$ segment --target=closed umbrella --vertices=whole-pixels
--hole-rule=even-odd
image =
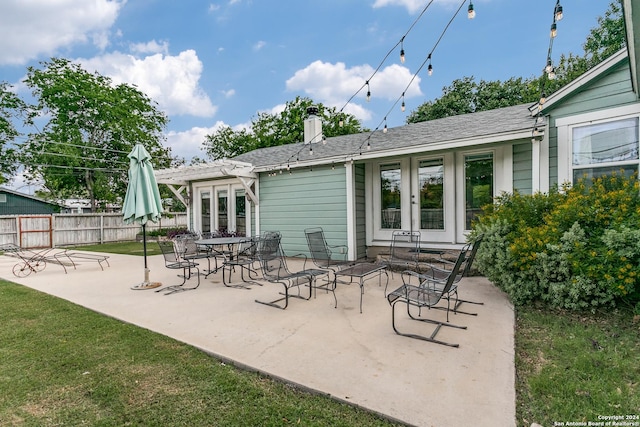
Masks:
[[[159,287],[162,283],[149,281],[149,270],[147,264],[146,229],[147,221],[157,222],[161,217],[163,209],[157,183],[154,175],[153,168],[150,162],[151,156],[142,144],[137,143],[128,157],[130,161],[128,173],[129,180],[123,206],[123,212],[124,222],[128,224],[136,222],[141,224],[143,233],[144,263],[144,282],[132,287],[135,291]]]

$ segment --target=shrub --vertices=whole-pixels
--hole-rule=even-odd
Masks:
[[[545,301],[554,307],[580,309],[610,306],[623,302],[634,305],[640,303],[640,231],[636,229],[640,219],[640,196],[637,176],[626,177],[615,174],[593,180],[582,180],[572,187],[564,187],[562,191],[552,190],[548,195],[540,194],[531,195],[505,194],[497,198],[494,204],[487,207],[474,226],[474,234],[484,233],[486,239],[477,256],[478,269],[509,295],[515,304],[523,304],[536,300]]]

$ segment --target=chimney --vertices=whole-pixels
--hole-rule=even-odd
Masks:
[[[316,143],[322,141],[322,123],[321,118],[317,116],[318,110],[317,106],[311,106],[307,108],[307,112],[309,116],[304,122],[304,144]]]

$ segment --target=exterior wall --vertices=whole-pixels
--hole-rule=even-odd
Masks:
[[[631,85],[628,59],[625,59],[599,78],[587,84],[576,93],[554,105],[549,113],[549,133],[550,155],[549,174],[551,186],[563,184],[558,181],[558,134],[556,126],[556,120],[589,112],[604,110],[615,107],[636,103],[636,98]]]
[[[355,226],[356,240],[356,257],[359,259],[367,256],[366,237],[366,226],[365,177],[365,165],[361,164],[355,166],[355,198],[356,222]]]
[[[513,145],[513,189],[523,194],[532,194],[532,148],[530,143],[523,143]]]
[[[291,174],[286,172],[272,176],[265,174],[260,175],[259,191],[260,197],[259,215],[260,231],[279,231],[282,235],[282,245],[287,255],[302,253],[309,255],[304,229],[312,227],[322,227],[329,245],[347,245],[346,175],[344,166],[325,166],[295,170],[291,168]]]
[[[0,191],[0,215],[27,214],[49,214],[59,212],[59,207],[48,203],[6,192]]]

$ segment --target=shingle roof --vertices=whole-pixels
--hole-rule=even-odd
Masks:
[[[385,133],[378,131],[327,138],[326,143],[313,143],[313,155],[310,154],[308,144],[299,143],[259,149],[237,156],[234,160],[250,163],[258,168],[285,167],[289,164],[293,167],[297,159],[301,162],[309,164],[318,164],[344,160],[366,154],[368,158],[389,156],[412,150],[429,150],[453,147],[463,142],[467,145],[479,144],[493,138],[495,142],[517,138],[522,138],[524,134],[532,131],[534,120],[529,110],[530,103],[515,106],[480,112],[449,117],[391,128]],[[366,149],[369,142],[370,148]]]

